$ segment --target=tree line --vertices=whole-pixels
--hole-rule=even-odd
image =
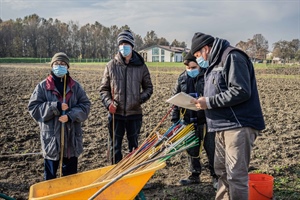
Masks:
[[[15,20],[2,21],[0,18],[0,57],[32,57],[36,58],[43,57],[52,57],[54,53],[61,51],[66,52],[71,58],[109,58],[116,53],[117,46],[117,36],[119,32],[125,29],[131,29],[126,25],[119,28],[115,25],[110,27],[106,27],[96,21],[94,24],[87,24],[80,27],[79,24],[72,21],[66,23],[56,19],[49,18],[48,20],[34,14],[24,17],[24,19],[18,18]],[[148,32],[144,38],[133,32],[135,39],[135,50],[139,51],[140,49],[151,46],[155,44],[161,44],[159,45],[186,47],[185,42],[180,42],[175,39],[171,44],[163,37],[159,38],[153,30]]]
[[[4,21],[0,19],[0,57],[21,57],[44,58],[52,57],[54,53],[61,51],[65,52],[72,58],[82,59],[89,58],[97,59],[95,58],[105,59],[110,58],[115,54],[118,47],[117,42],[117,36],[119,32],[125,29],[131,29],[127,25],[120,27],[113,25],[107,28],[97,21],[93,24],[86,24],[80,27],[79,24],[73,21],[66,23],[59,20],[50,18],[48,19],[42,18],[35,14],[32,14],[21,19],[11,20]],[[267,40],[260,34],[256,34],[245,42],[241,41],[235,46],[242,49],[252,58],[257,59],[265,59],[269,48]],[[185,42],[181,42],[175,39],[170,43],[165,37],[158,37],[154,30],[147,32],[143,39],[141,35],[137,34],[132,31],[135,38],[135,50],[138,51],[144,48],[154,45],[174,46],[186,48],[187,46]],[[275,43],[273,49],[273,56],[289,60],[300,60],[300,43],[298,38],[291,41],[280,41]]]

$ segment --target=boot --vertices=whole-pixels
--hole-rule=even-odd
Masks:
[[[200,183],[200,179],[199,175],[195,175],[194,174],[190,175],[187,179],[183,179],[178,182],[182,185],[200,184],[198,183]]]

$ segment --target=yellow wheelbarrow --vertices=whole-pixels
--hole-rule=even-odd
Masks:
[[[38,183],[33,185],[30,187],[29,198],[31,200],[48,200],[53,199],[58,200],[73,199],[86,199],[90,200],[99,199],[103,200],[110,199],[116,200],[120,199],[131,200],[135,198],[140,192],[149,179],[152,177],[156,170],[166,167],[165,161],[176,154],[184,151],[198,143],[193,138],[193,134],[192,137],[179,138],[175,143],[180,148],[176,150],[175,146],[166,148],[166,153],[159,151],[155,151],[151,156],[155,158],[149,159],[140,163],[138,162],[130,168],[124,168],[126,170],[119,174],[113,174],[112,178],[98,180],[117,165],[113,165],[109,166],[76,174]],[[182,129],[186,133],[192,130],[193,125],[189,125]],[[151,155],[145,154],[136,154],[139,155],[143,155],[145,159]],[[189,143],[186,145],[184,141],[194,141]],[[119,166],[123,166],[121,161]]]
[[[106,180],[102,182],[94,182],[101,176],[114,167],[114,165],[105,167],[101,168],[80,173],[42,182],[35,184],[30,187],[29,198],[31,200],[48,200],[53,199],[58,200],[73,199],[89,199],[102,188],[113,180]],[[125,175],[119,180],[113,183],[112,187],[108,187],[98,195],[92,199],[102,199],[100,200],[112,199],[116,200],[117,199],[134,199],[139,193],[150,178],[152,177],[156,170],[163,168],[166,164],[162,162],[144,170]]]

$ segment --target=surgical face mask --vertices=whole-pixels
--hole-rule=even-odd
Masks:
[[[209,65],[208,61],[204,60],[205,59],[201,56],[195,60],[197,61],[197,62],[199,66],[203,68],[207,68]]]
[[[125,57],[129,55],[130,55],[131,51],[132,53],[131,46],[129,45],[123,45],[119,46],[119,52]]]
[[[59,65],[53,65],[52,69],[52,73],[53,72],[55,76],[59,77],[63,77],[66,73],[67,75],[68,69],[67,71],[67,66]]]
[[[195,69],[188,69],[186,70],[188,75],[193,78],[197,76],[199,73],[199,69],[197,68]]]

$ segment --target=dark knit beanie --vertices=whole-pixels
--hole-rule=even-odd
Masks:
[[[53,63],[56,61],[62,61],[66,63],[69,69],[70,65],[69,64],[69,58],[65,53],[61,52],[60,52],[58,53],[57,53],[52,57],[50,65],[52,68]]]
[[[205,34],[200,32],[196,32],[198,33],[195,33],[192,39],[191,50],[192,51],[190,51],[193,56],[194,54],[194,53],[200,50],[205,46],[214,42],[214,37],[213,37],[210,35]]]
[[[118,45],[119,45],[125,42],[130,44],[133,48],[135,44],[133,35],[130,30],[125,30],[120,33],[119,34],[117,39]]]
[[[196,58],[196,57],[191,54],[191,52],[190,50],[184,58],[184,62],[182,62],[186,65],[190,64],[188,63],[192,61],[196,63],[197,63]]]

